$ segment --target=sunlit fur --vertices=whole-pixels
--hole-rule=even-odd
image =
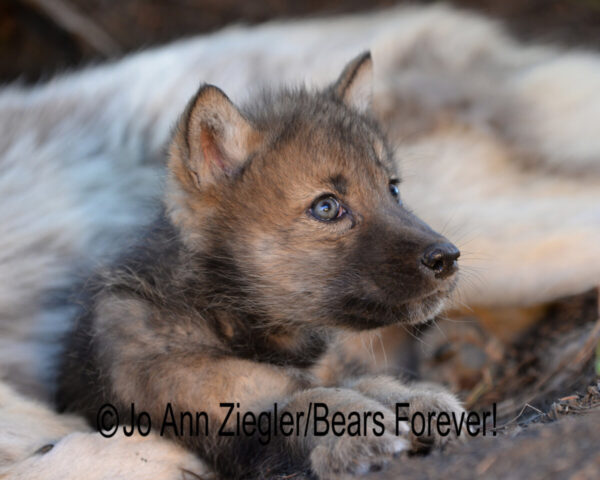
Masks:
[[[401,163],[403,201],[433,227],[452,238],[461,248],[461,297],[465,302],[489,307],[526,305],[581,291],[598,283],[600,250],[597,208],[600,202],[598,125],[600,121],[600,61],[594,52],[524,45],[506,36],[496,24],[479,16],[438,6],[384,10],[377,14],[287,23],[277,22],[258,27],[233,27],[223,31],[128,56],[124,60],[61,76],[35,87],[7,86],[0,93],[1,228],[0,296],[0,374],[24,390],[47,399],[56,335],[67,330],[74,311],[62,307],[71,287],[100,264],[108,263],[130,242],[132,229],[150,222],[162,189],[164,150],[174,122],[201,81],[218,84],[237,102],[247,97],[249,85],[305,82],[322,87],[334,77],[347,59],[369,47],[376,61],[374,106]]]

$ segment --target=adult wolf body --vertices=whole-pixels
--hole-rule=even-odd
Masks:
[[[134,251],[99,276],[90,293],[91,300],[73,333],[64,356],[57,399],[61,408],[81,412],[95,423],[102,403],[115,403],[124,415],[131,404],[149,413],[155,426],[164,416],[165,408],[170,402],[178,419],[181,412],[203,410],[208,413],[208,436],[180,432],[176,439],[205,458],[226,478],[253,478],[310,468],[319,478],[365,471],[409,446],[406,431],[398,436],[393,412],[396,402],[410,402],[412,410],[460,412],[459,402],[449,393],[405,385],[392,378],[366,376],[352,379],[335,378],[335,388],[326,387],[313,370],[327,353],[333,337],[341,330],[360,331],[393,324],[422,322],[439,312],[456,282],[458,249],[404,208],[399,198],[398,178],[387,141],[369,115],[372,76],[370,53],[351,62],[334,85],[324,91],[284,90],[269,94],[240,112],[216,86],[202,86],[181,118],[170,149],[169,178],[165,199],[166,211]],[[273,409],[275,403],[301,421],[300,435],[274,436],[267,447],[244,435],[225,437],[218,434],[227,414],[220,404],[230,402],[255,413]],[[359,436],[311,435],[312,424],[307,428],[310,405],[321,402],[340,412],[382,412],[383,431]],[[367,429],[376,421],[369,417]]]

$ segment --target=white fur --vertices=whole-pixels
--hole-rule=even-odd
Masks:
[[[0,478],[15,480],[63,480],[67,479],[110,480],[120,479],[135,480],[145,480],[149,478],[160,480],[178,480],[195,478],[208,472],[207,468],[191,453],[169,441],[152,434],[147,437],[136,435],[127,437],[120,431],[110,439],[102,437],[99,433],[92,432],[82,420],[74,416],[58,415],[45,406],[20,395],[5,384],[0,383]],[[54,445],[47,453],[39,453],[39,449],[48,445]]]
[[[34,88],[7,86],[0,93],[0,376],[41,397],[46,390],[38,381],[49,365],[56,335],[67,328],[71,312],[49,308],[44,302],[49,291],[69,287],[76,277],[85,277],[95,266],[109,261],[126,243],[134,228],[146,223],[161,192],[164,148],[175,120],[201,82],[215,83],[239,103],[261,85],[304,81],[319,87],[335,79],[346,62],[369,47],[374,59],[374,107],[398,146],[398,158],[405,176],[401,189],[405,202],[434,227],[442,230],[462,248],[466,277],[461,288],[461,300],[477,306],[522,306],[583,290],[599,283],[600,269],[600,55],[517,44],[490,20],[441,6],[423,8],[396,8],[372,14],[293,22],[276,22],[257,27],[237,27],[129,56],[120,61],[61,76]]]

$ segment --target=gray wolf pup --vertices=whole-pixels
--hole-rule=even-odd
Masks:
[[[61,410],[82,412],[93,424],[103,403],[114,404],[124,419],[132,406],[147,413],[153,425],[160,424],[168,404],[174,418],[200,410],[206,415],[206,433],[196,435],[184,428],[172,437],[207,460],[223,478],[254,478],[303,470],[324,479],[339,473],[359,473],[379,466],[396,453],[423,444],[402,429],[397,434],[393,411],[397,402],[409,402],[412,409],[461,411],[458,401],[446,391],[424,386],[408,386],[393,378],[372,375],[343,377],[325,383],[316,370],[334,353],[331,347],[340,332],[368,330],[400,322],[422,322],[437,314],[456,283],[458,249],[402,206],[391,148],[370,114],[372,62],[368,52],[349,63],[333,86],[314,92],[300,88],[266,92],[246,107],[237,108],[219,88],[202,85],[179,120],[169,151],[169,176],[162,213],[143,238],[112,267],[102,271],[87,285],[83,311],[68,339],[63,357],[57,400]],[[353,412],[382,412],[382,419],[364,415],[364,435],[278,435],[264,445],[248,435],[219,435],[229,413],[223,402],[240,405],[241,410],[296,418],[300,432],[309,432],[307,413],[317,402],[348,416]]]

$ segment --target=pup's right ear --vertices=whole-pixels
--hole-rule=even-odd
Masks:
[[[226,95],[217,87],[210,85],[203,85],[188,105],[182,117],[175,140],[178,154],[184,157],[183,160],[197,187],[202,188],[223,178],[230,176],[241,167],[252,151],[258,140],[259,134]]]
[[[331,88],[334,94],[348,106],[357,110],[362,113],[367,113],[371,107],[372,96],[373,92],[373,63],[370,51],[366,51],[356,57],[347,64],[337,81],[333,84]]]

